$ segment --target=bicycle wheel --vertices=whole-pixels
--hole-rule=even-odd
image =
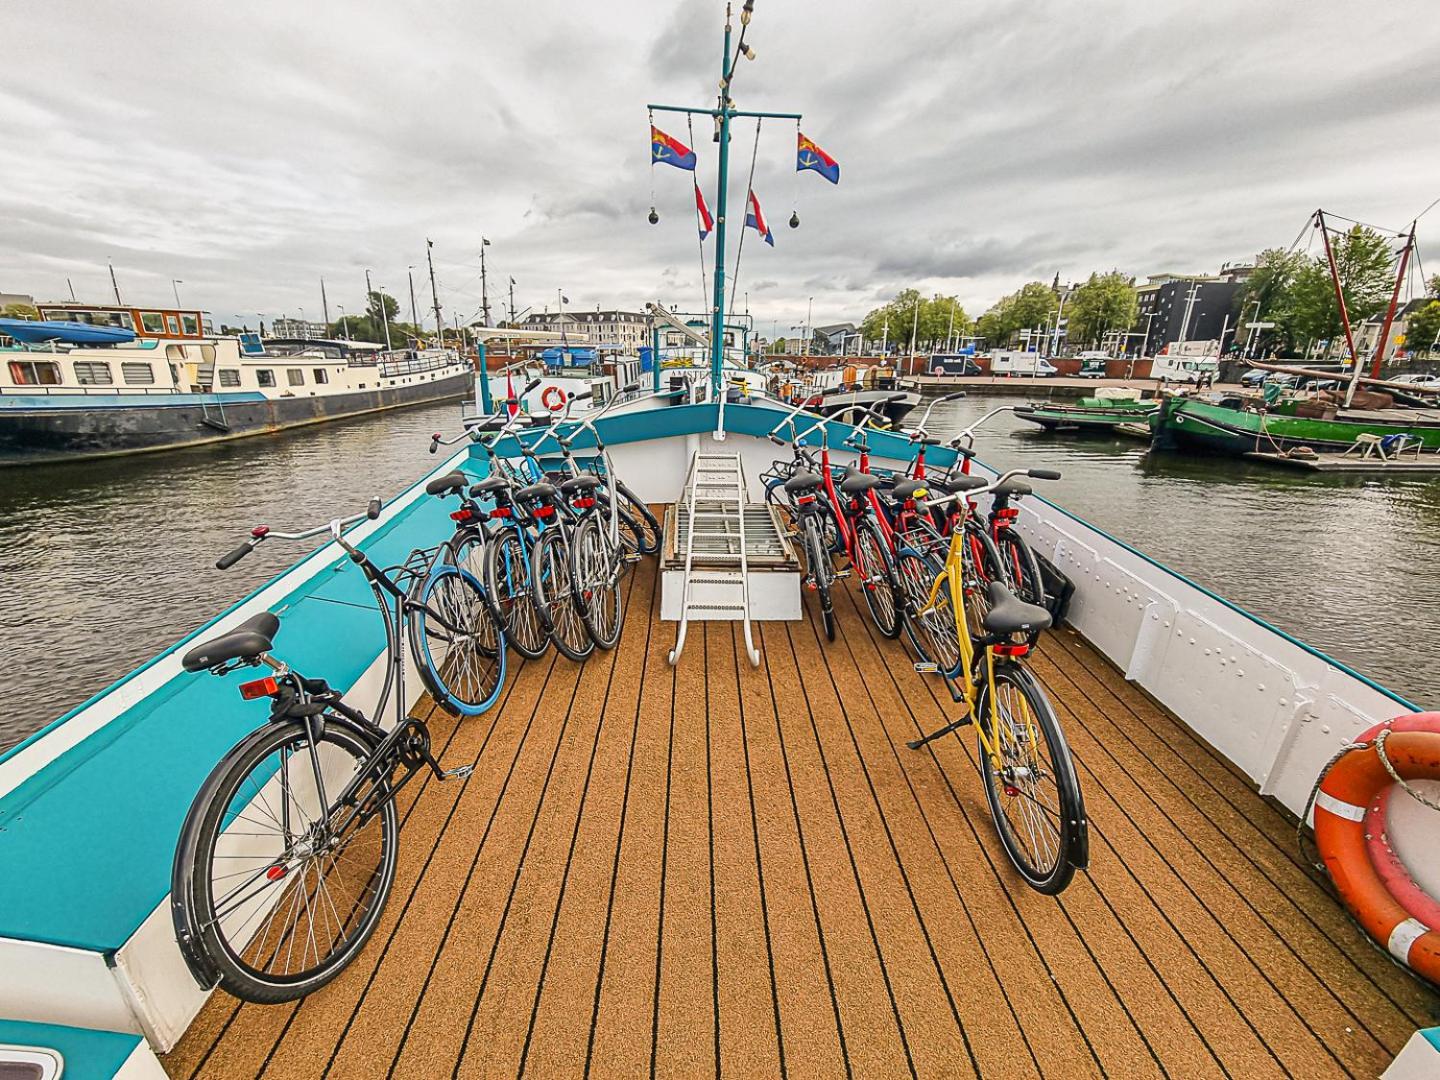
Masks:
[[[832,568],[829,551],[822,537],[821,529],[814,514],[807,514],[804,519],[805,547],[811,586],[816,593],[820,604],[823,627],[828,640],[833,641],[836,635],[832,588]]]
[[[897,593],[894,561],[878,525],[867,517],[859,523],[855,536],[855,549],[857,568],[868,609],[878,630],[888,638],[898,637],[900,630],[900,613],[903,603]]]
[[[624,602],[619,580],[624,557],[612,548],[608,530],[608,521],[596,514],[591,514],[583,519],[574,532],[570,548],[572,580],[581,603],[580,611],[586,629],[597,647],[612,649],[619,640],[624,618]]]
[[[631,491],[625,484],[617,479],[614,485],[624,500],[620,510],[627,511],[638,528],[640,539],[640,552],[644,554],[653,554],[659,551],[661,540],[661,526],[648,505]]]
[[[1041,607],[1047,606],[1047,599],[1037,559],[1026,541],[1010,527],[1000,530],[995,542],[1012,591],[1023,601]]]
[[[410,608],[407,617],[410,646],[421,680],[439,705],[459,715],[478,715],[490,707],[499,696],[505,673],[503,640],[479,582],[468,572],[443,562],[412,589],[410,600],[422,606]]]
[[[484,577],[487,599],[508,644],[522,657],[533,659],[543,656],[549,645],[549,636],[538,618],[530,578],[530,563],[523,543],[514,527],[501,530],[486,546],[484,558]]]
[[[289,722],[263,727],[236,746],[212,772],[192,806],[181,835],[172,882],[177,936],[201,950],[221,988],[246,1001],[268,1005],[302,998],[327,984],[358,954],[375,929],[393,883],[397,859],[398,823],[388,776],[369,782],[345,805],[332,800],[365,768],[372,747],[343,723],[324,723],[319,743],[314,745],[304,724]],[[379,809],[362,819],[354,810],[355,801],[379,798]],[[317,765],[325,787],[323,801],[316,782]]]
[[[948,676],[958,673],[961,662],[961,652],[956,630],[954,606],[948,577],[942,581],[932,608],[929,594],[937,579],[945,572],[943,562],[905,548],[895,562],[903,600],[903,623],[909,640],[922,661],[935,664],[937,668]]]
[[[447,557],[451,565],[470,574],[482,588],[485,580],[485,554],[489,538],[480,533],[458,533],[448,544]],[[485,599],[492,616],[477,628],[477,641],[482,648],[493,652],[498,646],[503,633],[498,617],[494,615],[494,606],[486,593]]]
[[[981,741],[980,754],[987,801],[1006,854],[1030,887],[1051,896],[1067,887],[1075,871],[1088,863],[1088,831],[1083,801],[1070,752],[1050,703],[1031,673],[1019,664],[1000,662],[995,665],[993,689],[997,721],[993,735],[998,761],[992,761]],[[977,699],[976,722],[991,731],[991,683],[983,682]]]
[[[583,661],[594,651],[595,643],[586,627],[577,604],[571,573],[569,538],[563,527],[545,528],[532,552],[531,579],[535,597],[535,608],[540,622],[560,653],[575,661]]]
[[[998,581],[1003,584],[1009,582],[1000,553],[989,533],[974,517],[967,517],[964,527],[965,531],[964,556],[962,563],[966,620],[972,639],[984,636],[983,620],[991,608],[988,587],[991,582]]]

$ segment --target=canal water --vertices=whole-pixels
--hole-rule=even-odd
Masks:
[[[212,563],[260,522],[279,528],[308,525],[360,509],[372,494],[391,495],[433,467],[428,434],[459,422],[454,403],[395,412],[220,445],[131,458],[0,471],[0,621],[7,661],[0,675],[0,749],[7,747],[89,697],[304,554],[297,544],[268,543],[226,573]],[[1064,472],[1059,483],[1036,482],[1051,500],[1423,706],[1440,704],[1440,662],[1429,621],[1440,608],[1440,481],[1403,478],[1380,481],[1290,473],[1226,460],[1146,455],[1145,444],[1121,438],[1047,435],[1006,413],[982,428],[975,443],[984,460],[998,467],[1047,465]],[[994,406],[1016,401],[978,396],[937,407],[930,425],[936,434],[957,432]]]

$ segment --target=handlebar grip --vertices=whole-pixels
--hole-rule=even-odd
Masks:
[[[438,449],[440,436],[437,434],[432,436],[432,439],[429,448],[429,454],[436,454]]]
[[[246,541],[230,552],[218,559],[215,564],[216,569],[224,570],[229,568],[253,550],[254,541]]]
[[[378,519],[383,504],[380,497],[376,496],[371,499],[367,507],[366,515],[368,519],[373,520]]]
[[[908,396],[904,393],[898,393],[893,395],[892,395],[885,400],[890,403],[903,401]]]
[[[1050,480],[1057,480],[1061,479],[1061,472],[1050,469],[1027,469],[1027,476],[1037,479]]]
[[[589,400],[593,397],[593,391],[584,391],[586,392],[571,395],[570,401],[575,402]]]
[[[640,388],[640,382],[635,382],[625,386],[623,392],[629,393],[634,392]]]
[[[769,440],[777,445],[784,446],[786,441],[784,440],[772,432],[768,436]]]
[[[945,396],[940,399],[943,402],[945,402],[962,399],[967,396],[965,391],[959,391]]]
[[[527,395],[539,386],[542,380],[539,378],[535,378],[530,381],[521,393],[520,397]]]

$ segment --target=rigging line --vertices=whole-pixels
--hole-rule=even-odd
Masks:
[[[1398,230],[1347,217],[1327,211],[1325,214],[1326,218],[1332,218],[1336,220],[1343,221],[1382,233],[1397,235],[1404,235],[1406,230]],[[1330,230],[1338,235],[1339,230]]]
[[[710,309],[709,293],[705,264],[704,238],[700,234],[699,206],[697,201],[695,211],[701,282],[702,286],[701,310],[706,311]],[[696,145],[693,130],[693,117],[687,113],[686,119],[689,144],[693,150]],[[698,189],[698,179],[692,176],[692,181]],[[652,194],[654,169],[652,160]]]
[[[753,191],[753,180],[758,154],[758,144],[762,120],[757,117],[754,145],[752,149],[752,158],[747,185],[746,212],[748,212]],[[732,278],[732,286],[729,307],[733,311],[739,281],[739,273],[745,238],[745,228],[742,222],[740,241],[737,250],[737,257]],[[757,227],[759,222],[757,218]]]
[[[1440,205],[1440,197],[1438,197],[1433,201],[1414,219],[1417,221],[1431,210],[1435,208],[1435,206]]]

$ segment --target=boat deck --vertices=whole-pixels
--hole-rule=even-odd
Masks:
[[[216,993],[164,1065],[173,1077],[450,1075],[755,1076],[1377,1076],[1416,1028],[1434,1022],[1440,1001],[1371,946],[1297,861],[1292,823],[1235,770],[1068,630],[1048,636],[1033,660],[1073,744],[1091,819],[1092,866],[1057,900],[1031,893],[1008,868],[989,819],[968,738],[912,753],[903,743],[955,709],[934,677],[917,674],[900,643],[879,639],[851,593],[838,599],[841,637],[827,645],[811,622],[760,624],[761,667],[746,664],[736,624],[698,623],[678,670],[666,665],[676,625],[659,621],[657,572],[649,559],[629,579],[629,613],[621,646],[580,666],[552,656],[518,667],[499,708],[463,723],[433,714],[442,761],[478,765],[465,783],[417,782],[402,795],[405,822],[398,881],[376,935],[350,970],[300,1004],[260,1008]]]

